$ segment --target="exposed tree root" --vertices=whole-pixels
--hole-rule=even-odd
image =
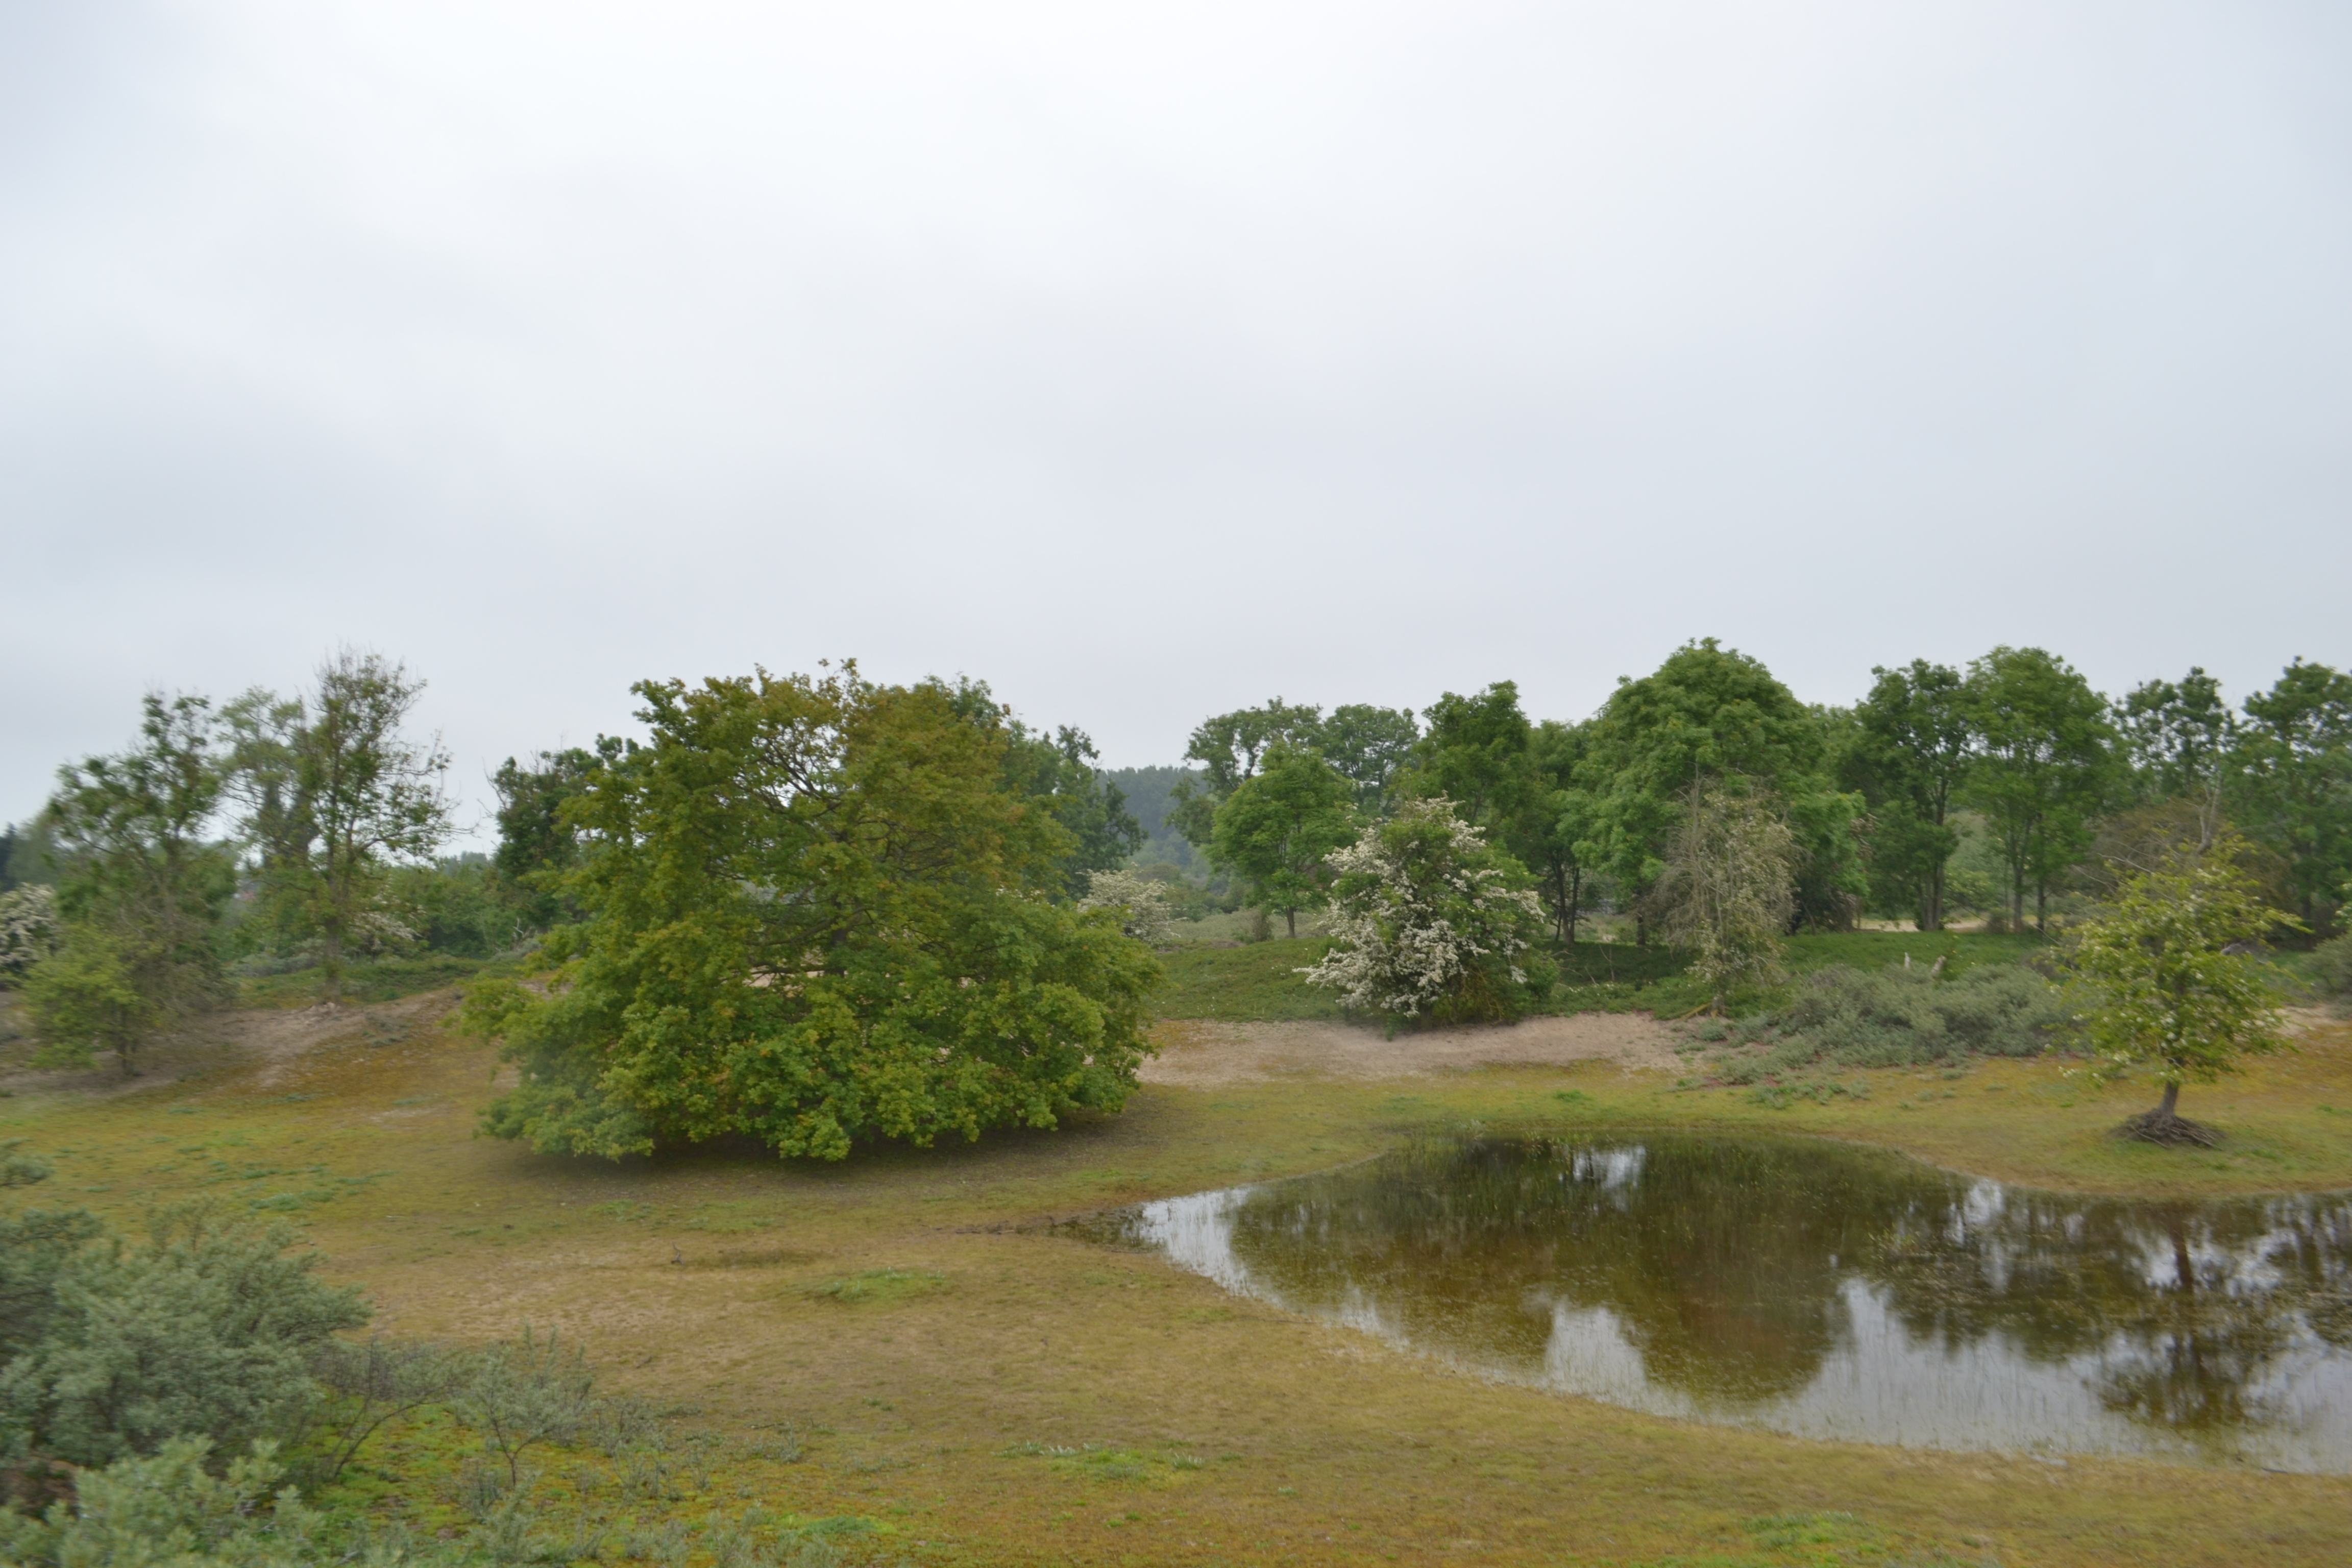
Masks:
[[[2129,1118],[2116,1130],[2118,1137],[2168,1146],[2214,1147],[2221,1142],[2221,1135],[2218,1131],[2180,1117],[2164,1109],[2158,1108]]]

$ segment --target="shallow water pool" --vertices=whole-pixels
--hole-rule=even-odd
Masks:
[[[1660,1134],[1568,1141],[1481,1140],[1421,1146],[1338,1172],[1156,1202],[1120,1215],[1118,1230],[1236,1292],[1336,1321],[1486,1375],[1681,1418],[1877,1443],[2027,1452],[2158,1455],[2352,1474],[2352,1196],[2192,1202],[2071,1197],[1960,1177],[1895,1156],[1811,1141]]]

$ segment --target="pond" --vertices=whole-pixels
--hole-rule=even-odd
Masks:
[[[2204,1202],[2071,1197],[1958,1176],[1892,1155],[1819,1142],[1646,1134],[1585,1141],[1484,1140],[1427,1144],[1338,1172],[1156,1202],[1119,1215],[1118,1232],[1239,1293],[1360,1330],[1480,1374],[1677,1417],[1835,1439],[2041,1454],[2159,1455],[2328,1473],[2352,1473],[2352,1195]]]

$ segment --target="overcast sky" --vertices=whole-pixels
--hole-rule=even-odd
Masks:
[[[2294,656],[2352,662],[2352,6],[2256,4],[1244,5],[355,5],[0,0],[0,821],[35,812],[62,758],[125,742],[143,689],[293,688],[339,643],[407,659],[472,797],[499,757],[629,727],[629,682],[856,658],[876,677],[981,676],[1032,720],[1087,727],[1111,765],[1174,760],[1201,715],[1265,699],[1403,705],[1514,677],[1537,716],[1580,717],[1686,638],[1711,634],[1763,658],[1809,700],[1853,700],[1876,664],[2038,642],[2113,690],[2201,662],[2241,696]]]

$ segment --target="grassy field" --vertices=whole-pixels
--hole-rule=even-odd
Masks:
[[[1853,1073],[1864,1095],[1773,1109],[1748,1091],[1688,1091],[1604,1064],[1563,1070],[1491,1070],[1386,1082],[1283,1080],[1202,1091],[1145,1087],[1122,1116],[932,1152],[877,1151],[832,1168],[782,1163],[740,1149],[614,1164],[549,1159],[473,1133],[497,1070],[490,1053],[436,1026],[446,994],[373,1009],[315,1047],[182,1064],[135,1092],[46,1094],[0,1101],[0,1137],[25,1137],[58,1166],[44,1201],[89,1203],[127,1222],[154,1201],[203,1194],[303,1224],[341,1277],[368,1288],[390,1332],[482,1340],[530,1322],[581,1336],[613,1381],[675,1407],[701,1439],[666,1510],[686,1520],[756,1497],[778,1511],[845,1521],[849,1556],[899,1563],[1577,1563],[1633,1564],[2335,1564],[2352,1559],[2352,1480],[2076,1458],[2062,1468],[2025,1460],[1819,1443],[1675,1423],[1453,1374],[1362,1336],[1236,1300],[1148,1256],[1089,1245],[1051,1222],[1117,1204],[1339,1164],[1434,1128],[1763,1127],[1871,1142],[2001,1179],[2082,1190],[2200,1193],[2352,1187],[2352,1032],[2338,1025],[2219,1090],[2191,1089],[2182,1109],[2228,1130],[2225,1149],[2185,1153],[2116,1143],[2105,1131],[2145,1096],[2091,1097],[2041,1060],[1944,1074]],[[447,1497],[359,1476],[351,1495],[430,1528],[456,1515]],[[1271,986],[1283,943],[1215,953]],[[1244,994],[1196,976],[1197,997]],[[429,1458],[431,1432],[398,1439]]]

